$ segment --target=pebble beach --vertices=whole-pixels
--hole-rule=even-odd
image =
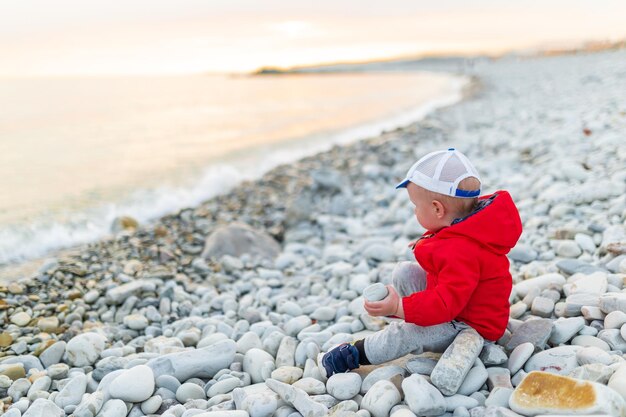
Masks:
[[[473,80],[462,102],[433,112],[416,123],[275,168],[257,180],[245,182],[232,191],[144,226],[129,217],[116,220],[114,237],[72,250],[49,260],[31,277],[0,285],[0,414],[11,417],[128,417],[151,416],[178,417],[384,417],[388,416],[505,417],[545,415],[626,415],[626,77],[626,50],[540,58],[509,58],[479,62],[462,73]],[[408,244],[424,231],[415,220],[406,192],[393,189],[414,161],[427,152],[454,146],[470,158],[482,176],[484,193],[507,189],[517,204],[525,231],[509,256],[514,284],[510,299],[510,320],[505,335],[495,343],[487,343],[472,329],[463,330],[444,354],[428,352],[326,378],[318,370],[316,357],[339,343],[354,341],[383,328],[390,321],[365,314],[362,292],[373,283],[389,283],[395,263],[413,259]]]

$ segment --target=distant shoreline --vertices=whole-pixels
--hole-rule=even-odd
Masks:
[[[439,64],[448,65],[452,62],[459,61],[491,60],[514,56],[522,58],[533,58],[601,52],[626,48],[626,39],[615,41],[589,41],[573,47],[535,49],[527,51],[512,51],[508,53],[489,55],[491,54],[430,54],[363,61],[322,63],[284,68],[275,66],[265,66],[253,71],[248,74],[254,76],[317,73],[329,73],[353,71],[357,68],[364,68],[381,65],[396,65],[400,63],[410,63],[418,66],[423,65],[430,66]]]

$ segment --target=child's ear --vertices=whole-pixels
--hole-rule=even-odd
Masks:
[[[438,200],[434,200],[432,201],[433,209],[435,214],[438,219],[442,219],[445,215],[445,208],[443,204],[439,201]]]

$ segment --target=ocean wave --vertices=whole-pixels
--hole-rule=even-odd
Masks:
[[[258,178],[276,166],[294,161],[327,150],[336,145],[344,145],[358,140],[376,136],[385,131],[408,125],[421,119],[433,110],[456,103],[462,98],[462,89],[468,82],[468,77],[450,76],[450,89],[437,98],[430,100],[416,107],[383,119],[334,132],[323,132],[293,141],[284,141],[279,144],[263,146],[236,158],[206,167],[198,177],[183,186],[174,187],[170,186],[139,190],[123,201],[110,203],[84,211],[64,214],[64,221],[42,219],[28,224],[16,224],[0,227],[0,266],[40,258],[59,250],[95,241],[110,235],[112,221],[119,216],[131,216],[141,224],[147,224],[155,219],[188,207],[193,207],[217,195],[227,193],[243,181]]]

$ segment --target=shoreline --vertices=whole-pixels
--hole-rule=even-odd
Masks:
[[[451,71],[449,74],[450,90],[411,109],[404,109],[383,119],[379,119],[365,123],[335,132],[320,132],[312,136],[290,140],[283,143],[273,143],[256,146],[268,154],[270,161],[264,162],[264,166],[257,173],[244,175],[238,184],[233,184],[229,189],[192,206],[185,207],[159,215],[145,221],[141,220],[139,225],[149,228],[161,218],[174,215],[182,210],[199,207],[219,195],[227,194],[240,183],[246,181],[260,181],[266,173],[283,165],[297,163],[304,158],[310,157],[327,151],[332,146],[347,146],[358,141],[370,139],[377,135],[369,135],[365,132],[379,131],[381,135],[389,131],[396,131],[413,126],[433,111],[453,105],[469,97],[476,88],[478,81],[475,77],[468,77]],[[89,245],[100,241],[104,242],[114,240],[114,234],[97,237],[94,241],[80,243],[70,246],[54,249],[45,255],[19,261],[11,261],[4,265],[0,265],[0,284],[4,284],[14,281],[31,277],[44,263],[53,259],[62,259],[87,249]],[[221,164],[215,164],[214,169],[227,168],[237,168],[231,163]],[[315,140],[315,138],[322,138],[329,135],[332,139]],[[233,162],[242,165],[236,156]],[[425,74],[429,71],[419,71]]]

